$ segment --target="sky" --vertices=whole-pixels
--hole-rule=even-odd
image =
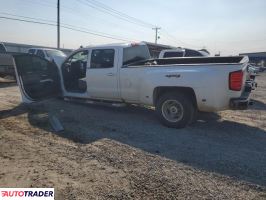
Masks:
[[[209,50],[212,55],[221,52],[221,55],[235,55],[245,52],[249,52],[266,51],[266,0],[153,0],[61,0],[61,23],[66,26],[83,31],[83,32],[68,29],[61,27],[61,47],[75,49],[82,45],[84,46],[129,41],[135,42],[142,41],[154,42],[155,38],[155,32],[152,27],[160,27],[158,43],[174,46],[198,49],[205,48]],[[57,43],[57,27],[53,26],[15,21],[0,18],[0,42],[10,42],[40,45],[56,47]],[[0,0],[0,16],[23,19],[38,21],[55,24],[57,19],[57,0]],[[128,16],[136,18],[133,22],[113,13],[111,14],[89,2],[91,1],[105,5]],[[101,37],[87,33],[95,33],[95,32],[113,37],[114,39]]]

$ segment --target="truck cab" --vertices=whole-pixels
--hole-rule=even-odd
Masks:
[[[150,58],[148,47],[143,43],[133,44],[114,44],[82,48],[73,52],[63,61],[61,65],[57,65],[38,55],[34,52],[37,55],[23,54],[14,56],[17,70],[17,75],[20,80],[20,84],[22,89],[23,99],[26,102],[30,102],[37,101],[45,96],[50,97],[60,93],[62,96],[69,97],[97,99],[102,99],[112,101],[122,101],[120,93],[119,82],[119,69],[124,65],[143,60],[151,59]],[[43,95],[37,94],[42,91],[46,91]]]

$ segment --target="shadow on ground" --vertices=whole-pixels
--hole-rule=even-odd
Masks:
[[[16,82],[0,82],[0,88],[10,87],[13,86],[17,85]]]
[[[13,108],[4,110],[0,110],[0,119],[2,119],[7,118],[12,116],[16,116],[29,112],[29,110],[27,109],[25,105],[21,104],[19,104],[19,105]]]
[[[252,100],[254,103],[255,104],[251,106],[251,109],[254,110],[266,110],[266,104],[260,101],[256,100]]]
[[[132,106],[121,108],[116,108],[104,106],[90,105],[84,105],[57,100],[53,100],[27,109],[29,122],[34,126],[51,131],[49,124],[43,120],[44,113],[48,113],[57,116],[66,130],[55,134],[60,136],[82,144],[88,144],[103,138],[108,138],[142,150],[147,152],[168,158],[209,172],[213,172],[225,175],[241,180],[264,186],[266,186],[266,131],[261,129],[232,121],[222,121],[219,115],[212,113],[201,113],[196,124],[184,129],[171,129],[160,125],[154,115],[153,110],[145,108]],[[10,115],[17,114],[16,108]]]

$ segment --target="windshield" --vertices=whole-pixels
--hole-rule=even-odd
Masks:
[[[149,50],[147,46],[145,45],[141,45],[137,46],[133,46],[126,48],[124,48],[123,53],[123,65],[127,65],[135,62],[142,61],[146,60],[151,58]]]
[[[62,51],[56,50],[46,50],[47,55],[50,57],[58,56],[62,57],[66,57],[66,56]]]

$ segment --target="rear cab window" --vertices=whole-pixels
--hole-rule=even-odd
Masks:
[[[145,45],[135,45],[133,46],[124,48],[123,51],[123,65],[126,65],[131,64],[136,62],[141,61],[147,60],[151,58],[149,50],[147,46]]]

